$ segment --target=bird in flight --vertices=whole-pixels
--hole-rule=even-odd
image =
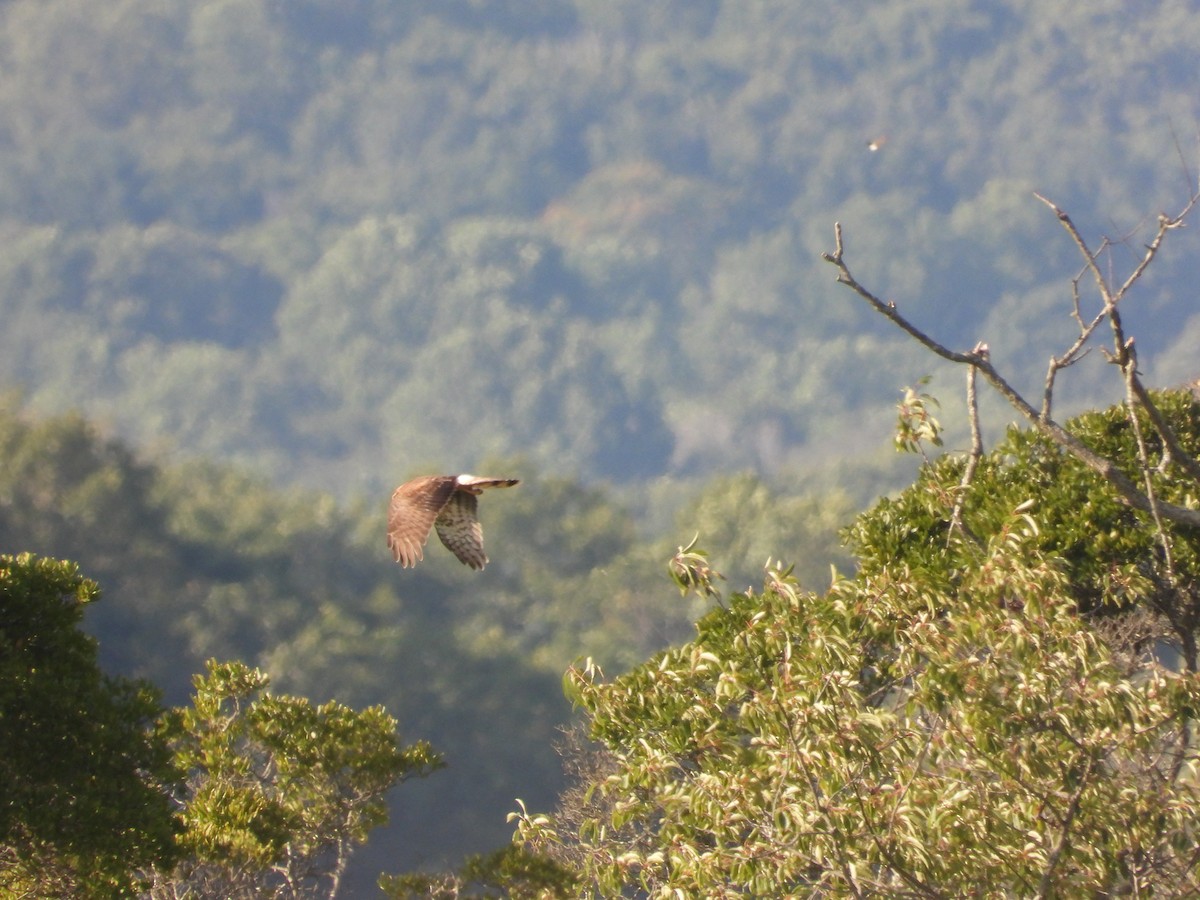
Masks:
[[[463,474],[422,476],[402,484],[393,492],[389,509],[387,543],[397,561],[407,568],[423,559],[423,549],[431,528],[435,528],[441,541],[462,563],[476,570],[482,569],[488,560],[484,552],[481,526],[477,518],[477,497],[484,489],[515,486],[519,480],[508,478],[487,478]]]

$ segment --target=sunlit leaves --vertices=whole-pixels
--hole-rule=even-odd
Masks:
[[[848,571],[853,562],[837,542],[837,531],[855,511],[851,500],[840,492],[781,477],[768,479],[746,472],[710,479],[676,516],[679,532],[697,534],[697,543],[713,550],[712,566],[720,570],[736,588],[756,583],[767,559],[782,557],[794,562],[799,579],[807,588],[814,589],[828,585],[831,564]]]
[[[379,885],[387,897],[416,899],[502,896],[514,900],[548,900],[575,896],[578,887],[577,880],[571,870],[546,857],[534,855],[515,845],[510,845],[490,854],[473,856],[467,859],[460,874],[456,875],[414,873],[401,876],[381,876]]]
[[[925,455],[924,444],[939,448],[942,444],[940,423],[933,412],[939,405],[935,397],[921,390],[930,379],[926,376],[920,380],[916,386],[905,388],[903,400],[898,404],[897,428],[894,440],[897,450]]]
[[[424,741],[403,747],[398,740],[395,721],[380,706],[356,711],[333,701],[316,706],[303,698],[269,694],[267,675],[242,664],[210,662],[206,675],[197,677],[193,707],[175,709],[164,726],[179,765],[189,774],[182,815],[185,827],[179,842],[186,856],[175,870],[155,873],[159,888],[233,892],[274,890],[335,889],[351,850],[366,840],[369,831],[387,821],[384,793],[400,781],[424,775],[441,765],[440,759]]]
[[[1185,614],[1200,576],[1200,540],[1190,531],[1168,527],[1174,555],[1174,587],[1158,557],[1160,540],[1149,518],[1132,511],[1092,472],[1036,434],[1013,429],[994,451],[982,458],[970,488],[963,495],[963,520],[969,534],[994,534],[1017,509],[1037,523],[1036,544],[1066,567],[1070,591],[1083,609],[1128,607],[1143,602],[1162,614]],[[916,483],[897,497],[882,501],[845,532],[865,569],[872,572],[901,561],[916,572],[952,582],[977,562],[977,544],[962,534],[949,534],[951,511],[959,491],[963,460],[947,455],[923,469]],[[1128,473],[1138,473],[1136,446],[1126,408],[1117,407],[1077,417],[1067,425],[1075,435]],[[1178,391],[1154,395],[1185,448],[1200,449],[1200,410],[1190,392]],[[1163,463],[1162,447],[1150,441],[1153,484],[1161,500],[1187,505],[1197,487],[1179,467]]]
[[[916,885],[953,894],[979,888],[1030,895],[1043,883],[1106,889],[1127,879],[1166,884],[1188,872],[1189,860],[1171,850],[1200,799],[1173,774],[1190,755],[1177,724],[1200,695],[1198,681],[1147,664],[1136,679],[1127,678],[1102,641],[1077,617],[1058,567],[1038,557],[1032,529],[1016,519],[1010,532],[998,536],[952,596],[934,597],[887,574],[839,582],[825,595],[806,594],[777,572],[762,593],[736,594],[698,623],[697,638],[610,682],[577,670],[572,686],[617,769],[594,787],[606,801],[605,811],[571,836],[558,833],[552,820],[519,817],[520,836],[551,852],[565,844],[578,853],[596,896],[606,896],[620,885],[714,895],[737,884],[767,895],[801,892],[903,891]],[[1158,806],[1167,812],[1150,819],[1145,810]]]
[[[698,535],[685,547],[680,547],[668,563],[668,573],[682,595],[694,592],[706,597],[719,596],[720,592],[715,583],[719,579],[723,580],[724,576],[712,569],[708,560],[708,553],[696,547]]]

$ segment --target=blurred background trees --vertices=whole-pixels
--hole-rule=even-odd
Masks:
[[[885,11],[860,1],[815,18],[784,4],[689,3],[669,14],[560,0],[513,13],[496,4],[396,10],[374,2],[343,11],[326,2],[126,0],[99,15],[78,0],[8,3],[0,15],[0,46],[9,74],[0,93],[6,151],[0,163],[1,382],[24,386],[30,407],[46,414],[78,409],[140,445],[249,463],[276,483],[304,483],[343,498],[382,490],[419,461],[470,471],[482,456],[525,454],[542,473],[610,481],[636,500],[646,482],[665,474],[690,479],[749,467],[762,477],[824,478],[848,448],[867,465],[885,433],[878,418],[897,384],[879,379],[914,364],[914,351],[837,294],[817,258],[835,218],[852,228],[866,283],[884,283],[916,318],[938,317],[949,343],[969,346],[1000,321],[1009,326],[991,349],[1025,365],[1045,359],[1051,290],[1071,260],[1029,194],[1039,188],[1071,210],[1085,231],[1122,234],[1179,192],[1194,149],[1197,27],[1186,2],[1161,5],[901,2]],[[1138,313],[1143,356],[1166,373],[1186,367],[1191,257],[1174,255],[1160,265],[1154,307]],[[1116,400],[1077,384],[1074,409]]]

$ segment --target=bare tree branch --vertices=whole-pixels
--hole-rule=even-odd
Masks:
[[[958,489],[950,521],[950,533],[957,529],[974,538],[966,528],[962,518],[966,495],[973,480],[976,469],[984,451],[980,422],[976,386],[977,367],[969,366],[967,373],[967,393],[966,398],[971,434],[971,448]],[[986,344],[980,341],[972,351],[986,359],[989,352]]]
[[[1137,397],[1132,384],[1136,379],[1136,356],[1133,351],[1132,342],[1128,342],[1124,350],[1124,359],[1122,370],[1125,377],[1126,395],[1126,403],[1130,424],[1135,439],[1146,495],[1150,502],[1150,510],[1155,526],[1158,539],[1163,551],[1163,562],[1167,583],[1174,589],[1178,588],[1175,576],[1173,547],[1171,539],[1164,525],[1160,510],[1160,502],[1154,487],[1147,443],[1137,413]]]
[[[1200,194],[1193,195],[1180,213],[1172,217],[1163,214],[1158,217],[1158,225],[1154,238],[1146,247],[1143,256],[1119,289],[1113,292],[1097,261],[1099,254],[1093,253],[1067,213],[1041,194],[1035,192],[1034,196],[1050,208],[1076,244],[1096,282],[1105,307],[1103,313],[1111,313],[1136,281],[1137,282],[1156,256],[1168,231],[1182,227],[1186,217],[1200,199]]]
[[[952,350],[930,337],[906,319],[892,302],[883,301],[865,287],[854,277],[844,259],[844,247],[840,222],[835,224],[835,252],[823,253],[821,257],[838,269],[837,281],[851,288],[871,306],[937,356],[955,364],[974,366],[1011,406],[1044,435],[1110,483],[1128,505],[1142,512],[1153,513],[1152,502],[1132,479],[1110,459],[1098,453],[1050,417],[1044,417],[997,370],[986,355],[975,351],[965,353]],[[1158,511],[1165,519],[1192,528],[1200,528],[1200,511],[1168,503],[1158,503]],[[1160,218],[1159,231],[1148,258],[1152,258],[1165,232],[1179,224],[1179,217],[1172,219]],[[1093,259],[1090,266],[1094,274],[1104,279]],[[1137,268],[1139,272],[1144,271],[1149,259],[1144,258]],[[1190,210],[1196,201],[1194,197],[1185,210]],[[1086,245],[1080,237],[1079,242],[1087,254]],[[1123,292],[1132,283],[1127,279]]]
[[[1089,322],[1085,322],[1082,315],[1082,305],[1079,288],[1079,283],[1083,272],[1072,279],[1072,317],[1079,325],[1079,333],[1074,343],[1058,356],[1051,356],[1043,389],[1043,398],[1041,414],[1044,419],[1052,418],[1053,393],[1058,372],[1074,364],[1086,356],[1091,349],[1087,344],[1095,330],[1103,320],[1103,313],[1092,318]]]
[[[1114,337],[1114,361],[1125,370],[1133,340],[1125,335],[1118,307],[1132,286],[1142,275],[1157,254],[1168,231],[1183,227],[1184,220],[1200,199],[1200,194],[1194,194],[1179,214],[1172,217],[1160,214],[1155,234],[1136,267],[1115,292],[1097,264],[1097,254],[1092,253],[1068,214],[1048,199],[1035,192],[1034,196],[1050,208],[1076,244],[1086,261],[1086,269],[1094,275],[1104,307],[1094,319],[1081,329],[1080,337],[1064,357],[1074,362],[1074,356],[1106,316],[1110,319]],[[1178,439],[1145,390],[1134,366],[1126,377],[1132,379],[1131,387],[1139,402],[1147,411],[1152,423],[1175,460],[1194,478],[1200,479],[1200,465],[1180,445]],[[1074,297],[1076,318],[1083,324],[1079,314],[1079,300],[1076,281],[1076,288]],[[1043,409],[1049,410],[1048,396]]]
[[[1071,797],[1066,815],[1061,824],[1058,838],[1049,856],[1036,894],[1039,898],[1051,896],[1054,885],[1054,878],[1064,852],[1069,845],[1071,829],[1079,810],[1081,801],[1086,788],[1090,785],[1090,777],[1094,768],[1094,760],[1088,758],[1084,771],[1078,776],[1078,784]]]
[[[1164,465],[1169,462],[1177,463],[1193,478],[1200,481],[1200,464],[1180,444],[1177,437],[1147,391],[1135,369],[1130,374],[1129,385],[1139,404],[1146,412],[1156,431],[1163,440],[1166,451],[1164,455]]]

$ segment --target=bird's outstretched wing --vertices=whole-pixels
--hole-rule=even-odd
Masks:
[[[458,494],[456,476],[424,476],[405,483],[393,492],[389,509],[387,543],[396,561],[409,568],[423,558],[423,546],[435,521],[450,499]]]
[[[463,563],[477,570],[482,569],[488,560],[484,551],[482,529],[476,515],[477,501],[475,494],[460,490],[454,493],[436,518],[435,525],[439,537],[444,545]]]

